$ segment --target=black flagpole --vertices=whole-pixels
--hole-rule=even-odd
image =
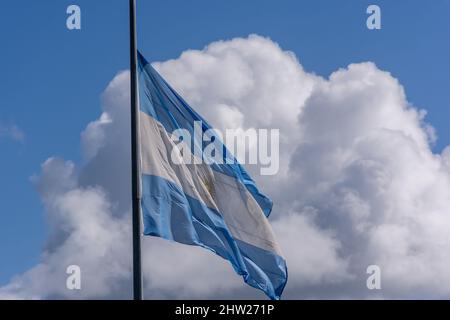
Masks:
[[[135,0],[130,0],[130,66],[131,100],[131,118],[132,172],[132,216],[133,238],[133,294],[134,300],[142,300],[142,282],[141,259],[141,225],[140,194],[139,159],[138,154],[139,150],[138,145],[138,113],[137,70],[137,47],[136,24],[136,5]]]

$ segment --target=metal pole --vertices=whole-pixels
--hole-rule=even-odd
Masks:
[[[141,249],[141,230],[140,189],[139,156],[138,135],[139,115],[138,110],[137,55],[136,17],[136,5],[135,0],[130,0],[130,67],[131,101],[131,130],[132,174],[132,216],[133,238],[133,294],[134,300],[142,300],[143,296],[142,291]]]

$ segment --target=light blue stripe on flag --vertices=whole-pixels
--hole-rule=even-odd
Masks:
[[[193,132],[194,121],[202,121],[204,132],[211,127],[171,88],[139,53],[139,60],[140,138],[142,182],[142,198],[141,202],[144,225],[144,234],[160,237],[189,245],[196,245],[209,249],[230,262],[237,273],[243,276],[246,283],[262,290],[272,299],[279,299],[287,281],[287,268],[266,216],[270,213],[272,206],[271,200],[259,192],[254,182],[239,163],[233,158],[232,164],[195,165],[175,164],[171,161],[171,151],[175,145],[170,138],[171,131],[182,128]],[[203,142],[195,141],[198,146]]]
[[[140,107],[142,111],[148,114],[160,122],[165,128],[167,132],[172,132],[177,129],[181,128],[188,129],[194,139],[194,121],[201,121],[203,125],[203,132],[213,128],[208,123],[208,122],[192,109],[176,91],[170,87],[166,81],[157,73],[140,53],[138,53],[138,64]],[[238,162],[229,152],[224,152],[231,160],[232,164],[228,164],[225,160],[223,164],[213,164],[212,169],[234,177],[242,182],[260,205],[267,218],[270,215],[273,204],[271,200],[260,192],[254,182],[243,167]],[[199,141],[194,141],[194,146],[199,144]]]

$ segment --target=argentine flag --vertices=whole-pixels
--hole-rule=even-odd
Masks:
[[[272,299],[279,299],[287,281],[287,267],[267,218],[272,210],[272,201],[259,192],[255,183],[233,156],[226,152],[227,161],[220,163],[174,164],[171,157],[173,149],[177,147],[172,138],[172,133],[178,129],[188,130],[193,138],[192,157],[197,156],[196,148],[202,148],[204,142],[194,134],[195,123],[201,121],[201,129],[203,133],[211,128],[206,121],[187,104],[152,67],[139,52],[138,54],[138,76],[140,109],[139,116],[139,124],[141,188],[141,207],[144,226],[144,234],[163,238],[185,244],[200,246],[210,250],[230,262],[237,273],[243,276],[246,283],[265,292]],[[225,147],[220,141],[224,151]]]

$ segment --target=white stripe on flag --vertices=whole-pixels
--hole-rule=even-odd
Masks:
[[[185,194],[202,202],[210,208],[214,209],[222,215],[228,228],[234,237],[242,241],[265,250],[270,251],[282,256],[281,251],[275,239],[271,226],[257,202],[241,182],[229,176],[213,170],[206,164],[174,164],[170,157],[171,151],[175,145],[162,124],[144,112],[140,112],[141,168],[142,173],[161,177],[179,186]]]

